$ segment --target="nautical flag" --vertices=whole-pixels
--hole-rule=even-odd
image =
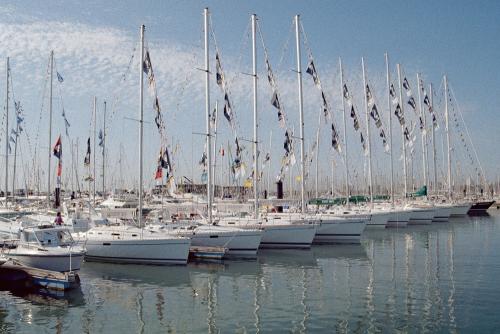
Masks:
[[[367,147],[365,141],[364,136],[363,138],[363,134],[364,133],[360,132],[360,138],[363,150],[364,150],[365,155],[369,154],[368,153]]]
[[[424,96],[423,102],[426,106],[430,107],[430,100],[427,94]]]
[[[312,59],[311,59],[308,66],[306,70],[306,73],[310,74],[312,77],[315,85],[318,86],[319,86],[320,83],[319,80],[315,67],[315,66]]]
[[[339,152],[341,152],[341,150],[339,142],[338,134],[333,123],[331,124],[332,134],[332,140],[331,138],[332,143],[332,147]],[[315,144],[316,146],[316,141]]]
[[[222,69],[220,61],[219,55],[220,54],[216,53],[216,79],[217,85],[219,85],[222,89],[223,87],[223,76]]]
[[[359,121],[355,112],[354,106],[352,104],[351,108],[351,112],[350,115],[352,119],[353,117],[353,125],[356,132],[359,128]]]
[[[404,136],[406,140],[406,141],[410,141],[410,133],[407,127],[405,127],[404,130]]]
[[[272,88],[275,88],[276,85],[275,84],[274,78],[270,64],[268,59],[266,55],[266,57],[265,62],[267,71],[267,75],[268,81]]]
[[[60,159],[58,162],[56,174],[59,177],[61,177],[62,173],[62,163]]]
[[[160,156],[160,163],[161,167],[167,170],[167,176],[171,173],[172,169],[169,152],[167,147],[164,148],[166,149],[160,151],[161,155]]]
[[[244,176],[245,172],[245,165],[242,163],[240,158],[238,157],[236,157],[232,164],[231,169],[235,179],[239,179],[240,177]]]
[[[104,137],[102,129],[100,129],[99,132],[98,137],[99,141],[98,146],[103,147],[104,147]]]
[[[65,130],[66,136],[69,136],[68,130],[70,126],[70,124],[66,117],[65,111],[64,107],[62,111],[62,116],[64,120],[65,124]]]
[[[325,118],[326,119],[328,119],[329,115],[329,109],[328,104],[326,100],[326,97],[323,91],[321,91],[322,100],[323,104],[323,110]]]
[[[392,99],[392,103],[397,105],[398,99],[396,95],[396,91],[394,85],[391,83],[389,92]]]
[[[436,116],[435,117],[435,113],[432,113],[432,117],[434,129],[437,129],[435,130],[439,129],[439,127]]]
[[[59,81],[61,84],[64,80],[62,76],[59,72],[56,72],[58,81]]]
[[[154,108],[156,112],[155,121],[155,123],[158,129],[160,130],[164,127],[163,124],[163,123],[159,101],[158,97],[156,97],[155,100]]]
[[[62,147],[61,136],[59,136],[53,148],[53,155],[59,159],[61,159],[62,153]]]
[[[292,144],[292,143],[288,130],[285,133],[285,139],[284,146],[283,146],[287,155],[288,154],[291,152]]]
[[[272,105],[277,109],[279,110],[281,108],[277,92],[278,91],[274,90],[273,95],[271,101]]]
[[[233,124],[233,115],[231,106],[227,92],[226,92],[224,97],[225,101],[224,110],[223,110],[225,118],[227,119],[231,126],[232,128]]]
[[[162,179],[163,175],[162,171],[162,167],[159,165],[158,164],[155,174],[155,180],[157,180]]]
[[[208,174],[205,170],[203,173],[202,171],[201,177],[201,181],[202,183],[206,183],[208,179]]]
[[[201,169],[206,169],[207,165],[207,156],[206,152],[203,152],[202,156],[199,162],[199,165],[203,168]]]
[[[343,86],[343,95],[346,100],[349,100],[350,99],[350,95],[347,87],[345,83]]]
[[[84,164],[85,166],[89,166],[90,165],[91,151],[90,138],[89,136],[87,143],[87,151],[84,160]]]
[[[214,109],[210,116],[210,125],[212,129],[215,129],[217,116],[217,110],[215,107]]]
[[[152,87],[154,80],[154,75],[151,61],[149,51],[146,51],[145,55],[144,56],[143,66],[143,70],[148,76],[148,78],[149,86]]]
[[[382,139],[384,148],[386,152],[389,151],[389,147],[385,133],[383,129],[381,129],[379,135]]]
[[[407,103],[416,111],[416,103],[413,97],[410,97]]]
[[[398,119],[401,125],[404,125],[405,123],[405,122],[402,110],[399,104],[400,103],[398,103],[395,110],[395,113],[394,113]]]
[[[244,148],[240,147],[238,138],[236,136],[235,141],[236,150],[235,153],[237,157],[240,157],[241,153],[244,150],[242,149]]]
[[[366,86],[366,99],[369,106],[374,103],[374,100],[370,89],[368,83]]]
[[[378,112],[377,108],[375,104],[374,103],[370,113],[371,116],[375,122],[376,127],[379,128],[383,125],[382,124],[379,113]]]
[[[223,146],[221,146],[219,152],[222,157],[225,155],[225,151]]]
[[[410,88],[409,84],[406,77],[404,77],[403,82],[403,87],[407,90],[411,89]]]
[[[424,123],[422,118],[423,117],[419,116],[420,129],[424,131],[423,132],[425,131]]]

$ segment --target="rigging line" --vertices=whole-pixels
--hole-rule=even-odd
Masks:
[[[476,159],[482,174],[483,178],[483,182],[486,182],[485,177],[484,171],[483,169],[480,161],[477,154],[474,143],[473,143],[467,126],[463,117],[462,113],[455,95],[453,90],[450,85],[449,87],[451,87],[449,89],[456,103],[461,119],[466,131],[467,135],[468,138],[470,142]]]
[[[224,92],[228,94],[228,96],[232,96],[229,86],[233,84],[234,80],[239,76],[241,66],[241,62],[243,51],[243,49],[246,45],[249,39],[250,33],[250,21],[246,27],[244,35],[247,38],[243,38],[241,47],[240,48],[239,56],[237,64],[237,70],[235,76],[230,80],[226,83],[224,72],[221,62],[220,66],[222,73],[223,80],[222,81],[222,88]],[[234,99],[232,99],[232,106],[234,127],[233,131],[233,135],[237,138],[237,133],[240,132],[240,125],[239,120],[236,116],[235,108]],[[217,54],[221,55],[220,50],[219,50],[215,36],[215,33],[211,16],[209,16],[210,24],[210,33],[213,40],[215,49]]]
[[[123,74],[121,76],[121,80],[120,78],[119,84],[123,84],[126,80],[129,73],[130,73],[133,62],[137,51],[139,42],[138,42],[133,46],[130,58],[128,63]],[[121,90],[119,86],[114,90],[112,102],[111,114],[108,121],[109,122],[109,126],[107,127],[111,127],[115,115],[117,110],[117,103],[118,105]]]
[[[39,159],[37,158],[39,142],[40,132],[40,128],[45,101],[46,95],[47,85],[50,74],[50,55],[49,57],[45,74],[45,79],[43,87],[41,91],[40,92],[39,96],[41,96],[41,104],[36,134],[35,139],[35,146],[33,158],[33,162],[34,166],[36,166]]]
[[[290,42],[291,39],[293,35],[294,22],[293,18],[292,20],[289,31],[287,36],[288,36],[282,49],[282,52],[278,63],[277,68],[278,73],[281,73],[281,67],[283,63],[285,55],[288,49]]]
[[[277,82],[274,74],[271,68],[269,57],[268,50],[264,42],[263,35],[260,27],[260,23],[261,22],[257,21],[257,30],[258,30],[262,45],[264,52],[265,58],[269,66],[270,73],[269,74],[272,78],[272,83],[273,87],[276,91],[278,98],[280,102],[280,110],[283,116],[283,118],[284,128],[287,129],[288,118],[282,101],[280,92],[279,91]]]

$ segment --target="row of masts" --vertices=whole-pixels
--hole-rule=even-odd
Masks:
[[[257,70],[256,26],[257,17],[254,13],[251,18],[252,26],[252,69],[253,91],[253,121],[254,125],[253,138],[253,173],[254,215],[258,218],[259,208],[259,154],[258,121],[257,86],[258,81]],[[210,121],[210,77],[209,54],[209,26],[208,9],[204,10],[205,48],[205,85],[206,133],[208,168],[207,186],[208,208],[212,207],[214,193],[213,188],[214,177],[212,160],[212,137]],[[301,211],[305,212],[306,202],[305,179],[305,168],[304,127],[300,27],[300,17],[298,14],[295,18],[295,30],[296,46],[299,120],[300,166],[300,202]],[[48,147],[47,204],[50,208],[52,141],[52,102],[54,55],[52,50],[50,57],[49,123]],[[141,60],[140,69],[140,110],[139,121],[140,125],[139,142],[139,210],[142,211],[143,200],[143,78]],[[365,108],[367,139],[369,191],[370,202],[373,203],[372,152],[371,147],[370,124],[370,113],[367,99],[365,98]],[[448,101],[447,80],[444,76],[446,134],[447,138],[447,160],[448,198],[452,197],[450,136],[448,122]],[[394,167],[392,147],[392,134],[391,97],[388,93],[389,125],[389,141],[391,164],[390,191],[392,203],[394,203]],[[8,159],[9,155],[8,144],[9,72],[9,59],[7,58],[6,130],[5,189],[8,189]],[[94,116],[94,152],[93,171],[94,179],[92,189],[94,205],[96,201],[96,119],[97,99],[94,98],[93,112]],[[349,180],[348,144],[346,139],[344,145],[345,173],[347,206],[349,204],[350,189]],[[404,126],[402,125],[403,172],[404,194],[408,194],[406,152],[404,132]],[[428,184],[428,170],[427,145],[424,134],[422,137],[422,146],[424,183]],[[434,127],[431,126],[432,141],[433,145],[434,183],[437,186],[436,151],[434,137]],[[400,65],[397,64],[400,103],[403,110],[404,106],[402,96],[402,81]],[[417,74],[419,107],[425,123],[425,114],[422,110],[421,88],[419,74]],[[342,98],[343,133],[346,138],[346,111],[344,98]],[[103,147],[102,154],[103,163],[102,178],[103,194],[105,190],[105,147]],[[387,76],[387,88],[388,92],[390,83],[389,58],[385,53]],[[141,26],[141,59],[144,60],[144,26]],[[365,97],[367,86],[364,58],[362,60],[363,81]],[[344,85],[342,62],[339,58],[341,89]],[[106,103],[104,101],[104,139],[106,136]],[[208,220],[212,221],[212,212],[208,209]],[[318,176],[316,176],[316,197],[318,194]],[[432,101],[432,84],[429,89]],[[319,130],[317,136],[317,142],[319,146]],[[316,163],[316,173],[318,173],[318,163]],[[213,155],[216,155],[215,144]]]

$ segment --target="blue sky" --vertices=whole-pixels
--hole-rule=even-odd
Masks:
[[[126,165],[124,173],[131,183],[136,173],[136,123],[125,118],[137,116],[137,67],[135,61],[124,83],[121,79],[138,41],[138,26],[146,24],[146,36],[155,70],[159,95],[172,149],[177,145],[176,174],[199,179],[200,170],[197,164],[203,149],[202,137],[191,134],[204,130],[203,74],[195,69],[204,65],[201,45],[203,8],[209,6],[223,65],[230,79],[240,137],[251,137],[251,81],[240,72],[250,72],[250,43],[247,33],[250,14],[256,13],[280,86],[291,126],[298,126],[295,74],[290,70],[295,67],[294,40],[290,33],[293,16],[299,13],[325,90],[332,106],[334,121],[341,126],[337,57],[342,56],[347,77],[362,112],[361,56],[365,57],[369,81],[375,88],[377,103],[385,109],[385,75],[384,52],[388,52],[391,59],[391,76],[395,79],[395,62],[401,63],[410,82],[416,85],[416,72],[420,72],[428,85],[431,81],[438,90],[443,74],[447,74],[486,174],[491,179],[498,175],[500,135],[497,128],[500,123],[500,80],[497,61],[500,57],[500,47],[496,41],[500,32],[500,4],[495,1],[408,1],[165,1],[3,1],[0,7],[1,58],[11,57],[15,98],[24,105],[27,134],[32,138],[21,137],[25,162],[30,149],[46,150],[47,115],[45,102],[40,124],[44,78],[49,52],[54,48],[57,68],[66,81],[56,85],[56,99],[61,94],[69,121],[71,139],[79,138],[79,160],[83,160],[84,142],[89,135],[92,97],[97,95],[99,107],[105,98],[114,117],[109,122],[109,165],[116,168],[120,143],[125,147]],[[283,131],[278,127],[275,112],[269,104],[270,92],[265,80],[259,82],[260,117],[262,140],[267,151],[270,131],[273,131],[273,176],[277,171],[282,150]],[[317,127],[319,96],[309,77],[304,76],[307,147],[311,146]],[[145,166],[147,181],[151,185],[159,141],[152,123],[146,128]],[[350,126],[348,136],[352,168],[362,175],[364,168],[364,159],[358,139]],[[375,173],[386,176],[388,155],[384,154],[378,139],[373,136]],[[329,175],[331,151],[327,145],[321,144],[320,149],[322,175]],[[64,132],[59,99],[54,110],[55,135]],[[401,149],[399,128],[395,128],[395,160],[397,164]],[[442,176],[442,130],[439,134],[438,163]],[[152,122],[151,98],[146,94],[146,118]],[[334,155],[338,168],[337,178],[341,183],[343,164],[338,155]],[[221,123],[221,140],[230,140],[227,124]],[[259,72],[264,79],[263,54],[259,50]],[[212,83],[212,100],[221,99],[221,94]],[[419,135],[415,151],[415,164],[419,164]],[[329,134],[323,126],[322,143],[329,141]],[[247,144],[246,157],[250,166],[251,147]],[[307,64],[307,50],[303,48],[304,69]],[[284,45],[288,39],[290,44],[285,51]]]

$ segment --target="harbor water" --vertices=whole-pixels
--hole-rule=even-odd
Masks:
[[[314,246],[310,251],[261,251],[255,261],[232,260],[221,263],[203,263],[169,267],[84,263],[80,275],[82,283],[80,289],[58,294],[50,292],[2,287],[0,294],[0,333],[124,333],[197,332],[201,333],[316,332],[499,332],[500,274],[500,211],[490,209],[490,216],[453,219],[449,222],[398,229],[366,230],[361,245]]]

